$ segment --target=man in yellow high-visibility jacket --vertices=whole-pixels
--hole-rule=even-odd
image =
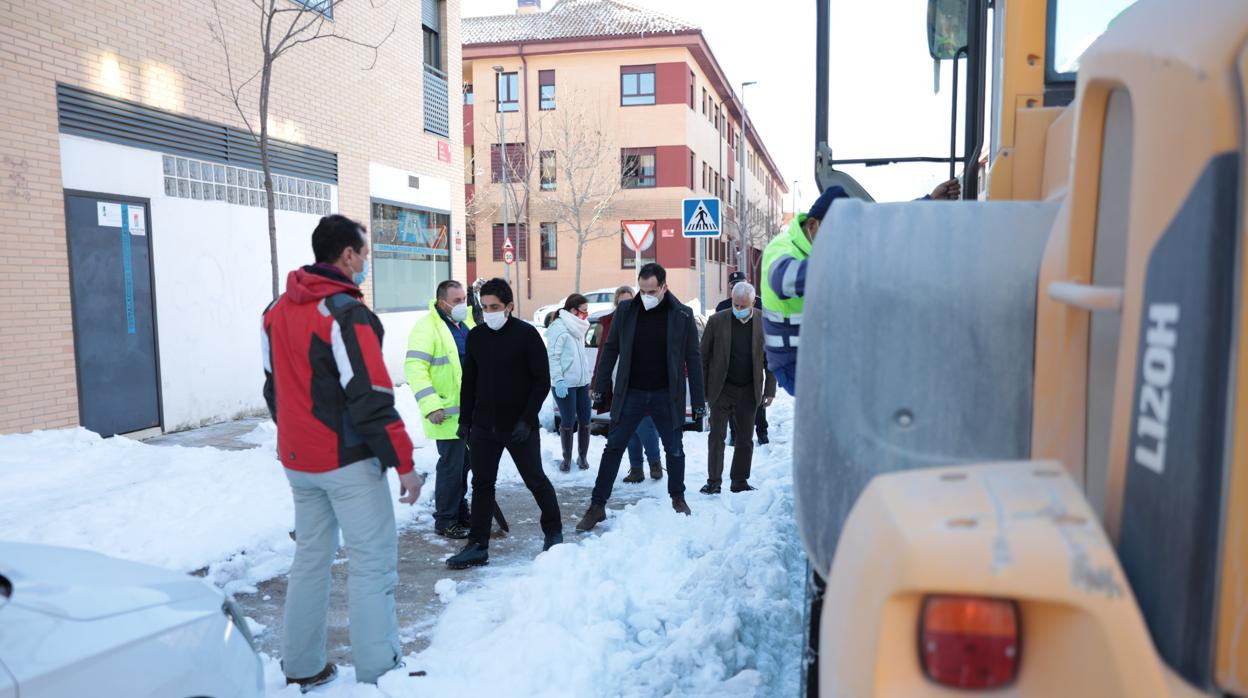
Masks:
[[[469,466],[467,440],[458,437],[463,354],[468,333],[474,326],[463,285],[452,279],[439,284],[428,314],[417,322],[410,333],[405,364],[405,377],[419,404],[425,435],[436,443],[439,456],[435,489],[435,532],[449,538],[462,539],[467,537],[470,520],[466,495]]]

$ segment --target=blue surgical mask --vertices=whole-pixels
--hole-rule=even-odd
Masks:
[[[732,311],[734,317],[741,321],[744,321],[750,316],[751,310],[750,308],[739,309],[733,306]]]
[[[352,279],[353,283],[358,286],[362,285],[368,277],[370,263],[368,259],[366,259],[362,270],[353,274]]]

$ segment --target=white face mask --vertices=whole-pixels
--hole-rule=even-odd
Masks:
[[[640,296],[645,310],[652,310],[659,305],[661,299],[655,296],[654,296],[644,294]]]
[[[465,302],[452,307],[450,313],[450,317],[456,322],[463,322],[468,317],[469,309],[468,305]]]
[[[492,330],[496,331],[502,328],[507,320],[507,315],[505,311],[497,312],[483,312],[483,319],[486,325]]]

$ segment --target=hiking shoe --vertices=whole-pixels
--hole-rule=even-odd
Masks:
[[[757,489],[749,484],[747,480],[740,482],[734,482],[731,486],[731,492],[735,493],[749,491],[754,491]]]
[[[595,504],[591,504],[579,523],[577,524],[576,529],[581,532],[587,532],[591,530],[598,524],[606,520],[607,516],[603,505]]]
[[[458,570],[466,569],[470,567],[487,565],[489,560],[488,549],[475,542],[469,542],[461,552],[453,556],[446,561],[446,564],[449,569]]]
[[[456,523],[449,526],[441,528],[435,527],[435,533],[440,536],[450,539],[454,539],[459,540],[467,538],[469,534],[469,527],[459,523]]]
[[[629,473],[624,477],[622,481],[629,484],[637,484],[645,481],[645,476],[641,468],[634,469],[630,469]]]
[[[663,469],[661,461],[653,461],[649,463],[650,477],[654,480],[660,480],[663,476]]]
[[[328,663],[319,673],[314,676],[305,678],[286,678],[286,685],[298,685],[302,693],[307,693],[317,687],[325,685],[333,681],[337,678],[338,670],[334,664]]]
[[[711,495],[719,494],[721,491],[720,485],[708,483],[703,486],[699,490],[702,494]]]
[[[547,551],[551,548],[555,546],[563,543],[563,539],[562,532],[550,535],[546,535],[544,540],[543,551]]]
[[[676,512],[685,514],[687,516],[691,515],[691,511],[684,498],[682,497],[672,499],[672,507]]]

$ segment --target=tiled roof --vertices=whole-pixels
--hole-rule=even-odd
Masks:
[[[462,40],[465,45],[596,37],[610,37],[698,31],[700,27],[672,17],[615,0],[560,0],[546,12],[482,17],[467,17],[462,20]]]

